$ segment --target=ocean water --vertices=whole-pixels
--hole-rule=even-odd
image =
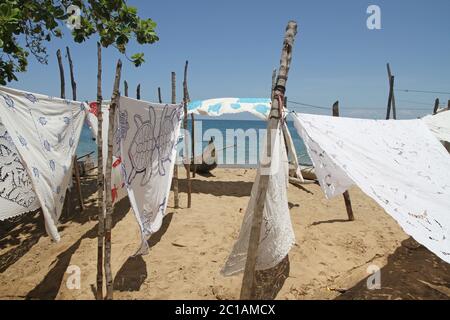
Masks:
[[[214,137],[218,157],[219,165],[223,166],[238,167],[255,167],[258,163],[260,151],[265,140],[265,131],[267,123],[263,121],[251,120],[208,120],[195,120],[195,133],[196,155],[201,154],[201,150],[207,145],[211,137]],[[85,125],[82,131],[79,145],[77,151],[78,156],[84,155],[93,151],[92,159],[97,159],[97,145],[93,139],[89,128]],[[292,122],[288,121],[288,127],[292,137],[300,163],[305,164],[311,164],[303,142],[297,133]],[[179,154],[181,155],[184,142],[180,141],[178,145]],[[189,131],[191,127],[191,121],[189,121]]]

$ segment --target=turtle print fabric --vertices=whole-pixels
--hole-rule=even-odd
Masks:
[[[355,184],[365,193],[373,199],[400,224],[404,231],[445,261],[450,263],[450,157],[444,147],[427,127],[422,120],[406,120],[394,121],[341,118],[302,114],[294,115],[295,127],[305,143],[309,155],[314,165],[320,185],[328,198],[336,196]]]
[[[19,179],[15,178],[9,181],[21,182],[14,185],[15,191],[7,190],[6,192],[21,205],[29,203],[33,208],[33,203],[29,197],[33,195],[30,191],[31,185],[40,205],[45,219],[46,230],[53,240],[58,241],[60,237],[57,228],[58,221],[64,202],[65,193],[71,178],[73,160],[84,121],[86,105],[84,103],[60,99],[42,95],[25,92],[4,87],[0,87],[0,113],[1,121],[6,129],[11,143],[16,147],[22,165],[26,170]],[[22,170],[18,162],[18,158],[15,158],[15,171]]]
[[[160,229],[166,209],[171,183],[176,154],[176,148],[180,133],[182,110],[182,105],[156,104],[120,96],[120,103],[116,115],[115,128],[116,132],[115,139],[116,145],[113,150],[118,150],[121,160],[121,170],[128,192],[129,199],[141,231],[142,237],[142,245],[138,252],[145,255],[148,251],[147,241],[151,235]]]

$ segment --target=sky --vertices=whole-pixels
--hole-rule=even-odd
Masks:
[[[329,114],[334,101],[340,100],[341,116],[368,118],[381,118],[385,116],[389,89],[386,65],[388,61],[395,77],[395,86],[397,90],[409,89],[445,92],[450,92],[450,18],[450,0],[404,0],[374,1],[356,0],[336,1],[328,0],[306,1],[229,0],[225,1],[200,0],[192,1],[151,1],[133,0],[126,3],[137,8],[141,18],[152,18],[157,24],[158,43],[150,45],[129,44],[128,53],[144,52],[146,63],[137,69],[122,56],[124,62],[122,78],[129,83],[130,96],[134,96],[137,83],[141,84],[142,100],[157,101],[157,88],[161,87],[163,100],[170,103],[171,72],[175,70],[177,77],[177,101],[181,99],[184,62],[189,59],[188,83],[191,100],[226,97],[268,97],[270,93],[272,69],[278,68],[285,27],[290,19],[298,22],[298,32],[295,42],[286,95],[289,100],[329,108],[325,109],[299,107],[289,103],[288,108],[299,112]],[[41,65],[30,55],[28,71],[18,75],[18,82],[12,82],[9,86],[28,91],[59,96],[59,74],[55,50],[69,46],[74,61],[79,100],[96,100],[96,37],[82,44],[75,44],[67,31],[63,40],[53,40],[48,44],[49,65]],[[435,98],[440,98],[442,106],[447,106],[450,94],[430,94],[395,91],[399,118],[413,118],[432,112]],[[105,99],[111,96],[116,62],[121,56],[113,47],[103,50],[103,86]],[[368,30],[366,22],[369,16],[367,9],[369,5],[378,5],[381,10],[381,30]],[[67,61],[65,59],[67,94],[70,98],[70,85]]]

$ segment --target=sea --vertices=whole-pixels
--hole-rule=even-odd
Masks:
[[[208,119],[206,120],[195,120],[194,124],[195,128],[195,156],[200,155],[212,137],[214,138],[219,166],[224,167],[241,167],[245,168],[257,166],[260,155],[260,151],[263,147],[265,139],[265,130],[268,122],[255,120],[212,120]],[[84,125],[81,133],[80,142],[77,151],[77,156],[80,157],[92,152],[91,158],[96,162],[97,154],[97,146],[87,125]],[[288,120],[288,128],[291,134],[299,161],[302,165],[311,165],[311,161],[307,154],[304,143],[297,133],[292,122]],[[180,150],[179,153],[181,155],[184,142],[180,140],[178,144]],[[192,121],[188,121],[189,130],[191,130]]]

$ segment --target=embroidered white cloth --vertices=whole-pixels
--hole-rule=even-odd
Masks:
[[[267,120],[271,107],[271,100],[263,98],[219,98],[217,99],[213,99],[197,101],[193,101],[188,104],[188,113],[201,114],[199,115],[219,116],[225,114],[230,114],[248,112],[263,120]]]
[[[180,131],[182,105],[156,104],[124,97],[120,97],[120,105],[116,114],[116,122],[118,119],[118,139],[119,145],[115,148],[120,150],[122,161],[121,165],[131,205],[141,230],[142,238],[142,244],[138,254],[148,254],[148,246],[147,241],[152,234],[158,231],[162,224],[162,220],[165,215],[171,184],[176,153],[176,147]]]
[[[265,270],[273,267],[280,263],[286,256],[295,242],[295,237],[290,217],[287,195],[288,179],[288,160],[282,131],[279,127],[272,139],[273,153],[271,164],[267,193],[263,213],[263,220],[257,256],[256,270]],[[262,171],[261,167],[259,167],[255,181],[252,188],[251,195],[238,238],[221,272],[223,275],[228,276],[242,272],[245,268],[253,216],[256,204],[258,187]],[[263,153],[261,156],[264,161],[267,161],[267,156]]]
[[[429,115],[421,119],[426,123],[428,127],[435,135],[440,141],[450,142],[450,110],[445,110],[447,111],[442,111],[434,115]]]
[[[121,166],[120,168],[121,159],[120,155],[113,155],[111,174],[111,188],[113,204],[127,196],[127,191],[121,175]],[[106,172],[106,167],[108,148],[108,140],[109,118],[109,102],[104,102],[102,105],[102,142],[103,146],[102,150],[103,158],[103,171]],[[90,129],[94,139],[97,141],[98,127],[98,111],[97,102],[91,102],[87,111],[86,121]]]
[[[405,232],[447,262],[450,262],[450,156],[444,148],[421,120],[379,121],[373,120],[342,118],[302,114],[294,115],[295,127],[305,143],[307,150],[314,165],[320,185],[328,198],[340,194],[355,184],[382,207],[398,222]]]
[[[4,125],[0,121],[0,221],[6,219],[28,212],[38,209],[40,205],[32,185],[31,180],[16,148]]]
[[[84,103],[66,100],[25,92],[4,87],[0,87],[0,117],[20,155],[22,162],[26,168],[43,211],[46,229],[49,235],[57,242],[60,238],[57,229],[58,220],[63,206],[65,193],[72,174],[71,170],[75,153],[84,121],[86,105]]]

